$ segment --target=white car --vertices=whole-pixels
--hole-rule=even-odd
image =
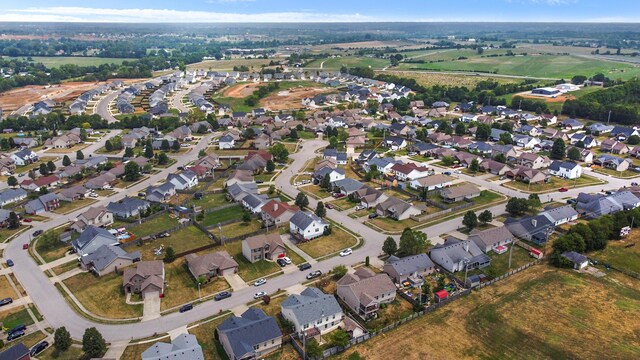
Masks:
[[[260,292],[258,292],[254,294],[254,299],[259,299],[268,294],[265,293],[267,292],[262,291]]]
[[[352,250],[351,248],[348,248],[344,250],[339,253],[340,256],[342,257],[346,256],[351,255],[353,251]]]
[[[282,258],[286,263],[287,264],[292,264],[292,260],[288,257],[284,257]]]
[[[266,284],[267,280],[264,278],[262,278],[254,282],[254,286],[260,286]]]

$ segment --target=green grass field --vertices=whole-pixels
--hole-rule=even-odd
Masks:
[[[347,56],[343,57],[330,58],[314,60],[305,67],[310,68],[319,68],[324,61],[322,68],[325,69],[339,69],[343,66],[350,67],[370,67],[374,69],[381,69],[390,65],[390,61],[386,59],[364,57]]]
[[[240,205],[236,205],[231,207],[209,213],[204,216],[204,220],[201,222],[205,226],[209,226],[219,224],[219,223],[235,219],[241,219],[244,213],[243,209]]]
[[[35,62],[44,64],[46,67],[51,68],[59,67],[66,64],[82,66],[98,66],[104,64],[122,64],[123,61],[132,61],[136,59],[124,58],[112,58],[90,57],[59,56],[55,57],[32,57],[33,61]],[[27,59],[22,57],[18,57],[18,59]]]

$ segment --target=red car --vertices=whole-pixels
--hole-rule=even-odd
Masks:
[[[334,207],[332,204],[328,203],[324,206],[328,209],[333,209]]]
[[[29,245],[30,244],[26,243],[24,244],[23,245],[23,250],[28,250],[29,246]]]
[[[341,193],[337,193],[333,196],[337,199],[341,198],[345,196],[345,194]]]
[[[558,191],[561,192],[566,192],[569,190],[565,187],[560,188]]]
[[[28,223],[32,222],[32,219],[26,218],[25,218],[21,221]]]

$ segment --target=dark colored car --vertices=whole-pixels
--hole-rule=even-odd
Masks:
[[[193,305],[191,304],[185,304],[187,305],[183,305],[179,310],[180,313],[184,313],[185,312],[193,309]]]
[[[447,171],[442,174],[450,176],[452,173],[449,171]]]
[[[30,352],[30,356],[34,356],[45,350],[49,345],[50,344],[46,341],[42,341],[34,346],[31,350]]]
[[[178,168],[177,166],[177,170],[181,170],[180,171],[184,170],[184,167],[183,166],[179,166]]]
[[[313,266],[309,265],[311,264],[305,263],[303,264],[302,264],[298,266],[300,271],[304,271],[309,269]]]
[[[2,306],[10,304],[13,302],[12,298],[8,297],[8,298],[1,299],[0,302],[0,306]]]
[[[9,334],[20,331],[26,331],[26,325],[22,324],[19,324],[8,331]]]
[[[217,301],[218,301],[231,297],[232,294],[231,293],[227,291],[223,291],[215,295],[214,300]]]
[[[14,266],[14,262],[10,259],[7,259],[6,263],[8,267],[9,266],[10,267]]]
[[[9,341],[16,339],[25,335],[25,332],[23,331],[17,331],[19,332],[14,332],[9,334],[7,338],[8,342]]]
[[[376,213],[371,213],[368,217],[369,219],[373,219],[378,217],[378,214]]]
[[[285,260],[281,258],[280,258],[276,260],[277,264],[282,267],[285,267],[287,264]]]
[[[262,180],[256,180],[255,183],[257,184],[261,184],[265,182]]]
[[[311,272],[305,277],[308,279],[313,279],[322,275],[322,272],[320,270],[316,270],[316,271]]]
[[[42,234],[43,232],[43,230],[38,230],[34,232],[33,235],[35,237],[36,237]]]

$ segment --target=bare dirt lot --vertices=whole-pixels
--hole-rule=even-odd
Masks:
[[[247,97],[251,95],[255,92],[257,88],[264,84],[260,83],[242,83],[244,84],[239,84],[226,89],[223,93],[223,97],[238,98],[243,98]]]
[[[523,98],[529,99],[540,100],[549,103],[562,103],[568,100],[574,100],[576,97],[572,95],[568,94],[563,94],[558,96],[554,98],[549,97],[532,95],[530,92],[523,92],[515,95],[515,96],[519,96]]]
[[[296,109],[302,108],[301,102],[304,98],[313,97],[319,94],[327,93],[333,90],[329,88],[317,88],[304,87],[300,88],[292,88],[287,90],[283,90],[272,94],[259,101],[265,108],[274,111]]]

